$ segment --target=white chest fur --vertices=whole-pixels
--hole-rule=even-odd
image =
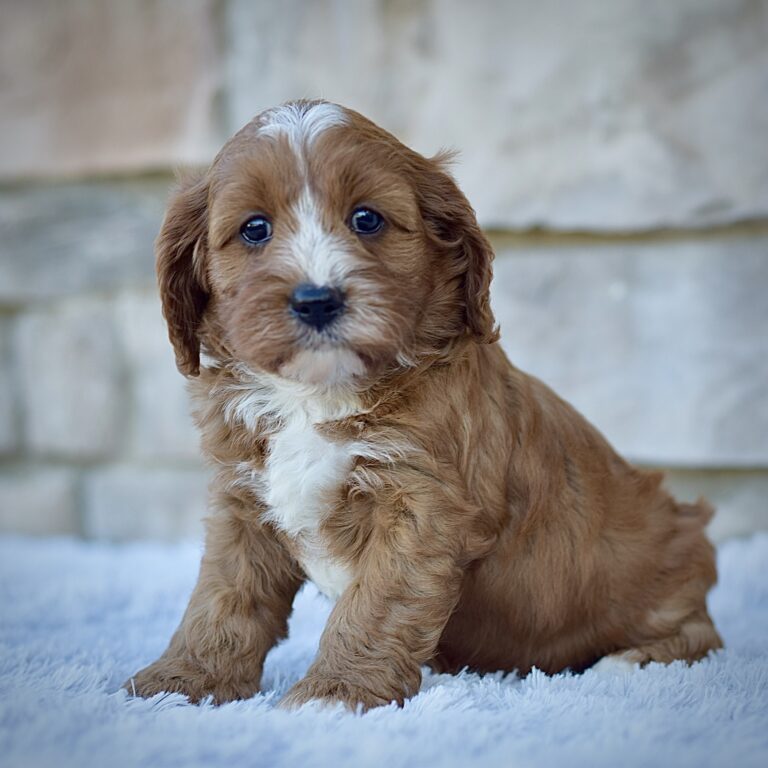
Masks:
[[[349,582],[350,576],[346,569],[335,563],[327,556],[318,531],[321,520],[327,512],[328,501],[334,490],[340,486],[349,470],[352,458],[348,447],[326,439],[319,433],[306,410],[298,408],[287,418],[284,427],[270,439],[265,476],[265,500],[268,506],[267,518],[290,536],[295,538],[301,543],[304,553],[302,564],[307,574],[327,596],[337,598]]]
[[[356,403],[348,400],[337,402],[309,397],[300,388],[289,392],[259,386],[249,392],[242,390],[232,403],[229,415],[255,427],[261,416],[274,419],[277,425],[270,436],[265,468],[259,478],[253,478],[267,507],[265,518],[295,540],[301,552],[301,564],[308,576],[325,595],[337,599],[351,580],[351,572],[329,555],[319,529],[335,490],[341,485],[350,469],[355,446],[326,439],[317,428],[318,424],[333,418],[339,418],[353,411]]]

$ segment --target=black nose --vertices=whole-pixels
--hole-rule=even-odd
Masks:
[[[290,298],[290,305],[292,313],[301,321],[319,330],[325,327],[338,317],[344,310],[343,296],[339,290],[326,286],[317,286],[310,284],[303,284],[296,287]]]

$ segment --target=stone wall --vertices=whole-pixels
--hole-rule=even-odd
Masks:
[[[71,0],[5,1],[0,26],[0,425],[0,529],[33,533],[72,533],[110,539],[196,535],[204,511],[206,478],[160,314],[154,282],[152,247],[174,166],[207,162],[226,136],[263,107],[297,96],[322,96],[357,107],[425,154],[449,144],[462,152],[455,169],[498,253],[493,299],[509,353],[517,364],[543,378],[593,420],[624,453],[645,465],[667,468],[673,488],[688,498],[705,492],[722,508],[712,530],[717,538],[768,526],[768,148],[768,4],[759,0],[587,0],[577,4],[547,0],[469,4],[457,0],[340,2],[287,0],[279,4],[241,0]]]

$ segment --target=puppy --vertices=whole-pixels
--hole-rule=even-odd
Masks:
[[[426,160],[359,114],[331,103],[301,101],[263,112],[231,139],[202,176],[184,181],[171,200],[157,243],[157,265],[163,308],[179,369],[187,377],[205,454],[216,471],[200,575],[184,617],[164,654],[125,685],[141,697],[168,690],[219,703],[256,694],[266,653],[285,635],[294,595],[307,578],[335,602],[315,662],[282,702],[292,707],[317,699],[366,709],[416,695],[425,663],[439,670],[582,670],[607,655],[633,663],[695,661],[722,644],[706,609],[706,593],[716,580],[713,549],[703,531],[712,511],[706,503],[680,504],[661,488],[662,475],[636,469],[618,456],[596,430],[541,382],[510,365],[501,348],[488,298],[493,254],[465,197],[445,170],[446,156]]]

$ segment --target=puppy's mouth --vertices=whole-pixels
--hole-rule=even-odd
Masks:
[[[380,298],[378,290],[361,291],[356,285],[340,288],[301,284],[284,293],[252,297],[235,304],[235,312],[224,321],[234,329],[231,339],[233,354],[253,368],[263,370],[295,382],[326,389],[339,387],[356,390],[364,389],[391,364],[404,341],[397,331],[403,324],[400,319]]]
[[[288,361],[282,364],[277,372],[283,377],[301,383],[316,386],[330,387],[350,385],[365,374],[366,367],[364,361],[352,349],[339,345],[331,346],[327,345],[301,349]]]
[[[337,321],[319,330],[303,326],[298,326],[296,337],[296,342],[299,347],[311,351],[324,351],[347,348],[350,346],[345,339],[343,331],[343,322]]]
[[[297,331],[296,344],[298,350],[291,359],[281,364],[278,372],[284,377],[307,384],[332,386],[350,383],[365,372],[365,363],[344,338],[343,329],[348,306],[346,294],[340,288],[306,283],[296,287],[289,299],[289,312],[295,321]]]

